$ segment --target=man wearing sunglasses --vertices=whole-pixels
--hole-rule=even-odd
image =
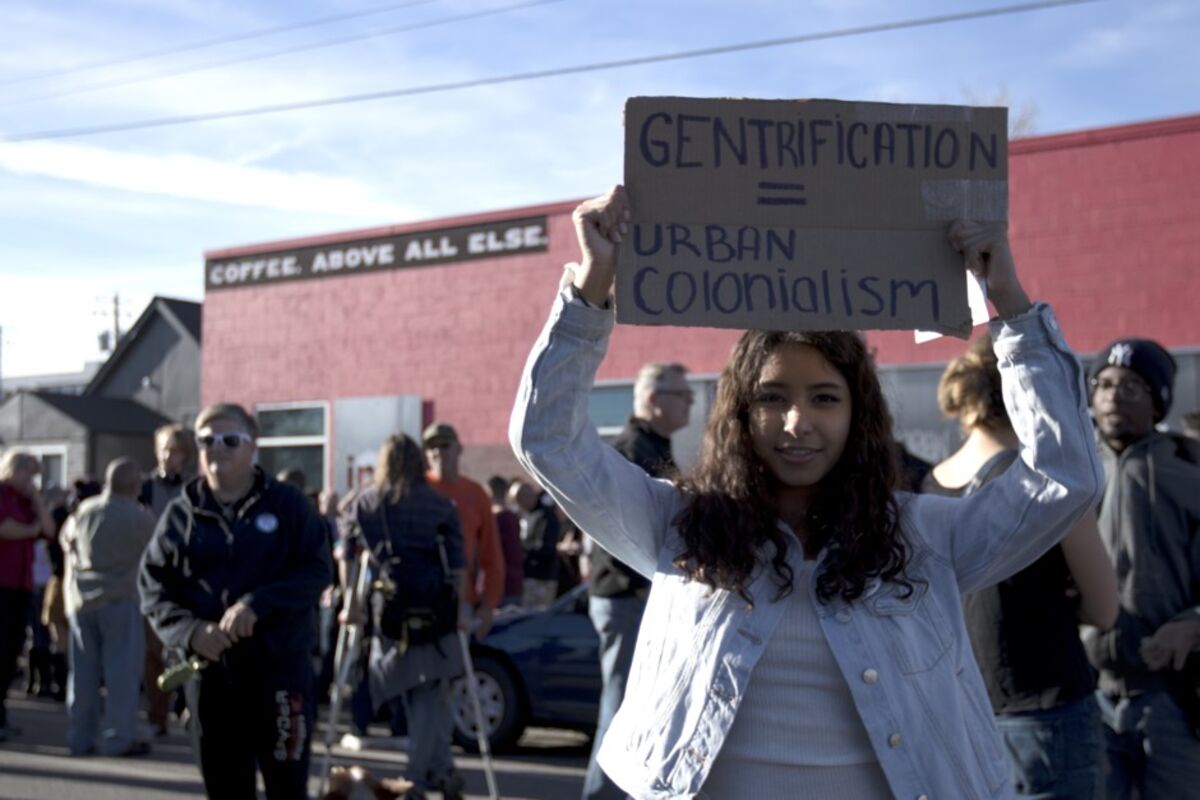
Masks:
[[[201,477],[189,482],[165,510],[143,559],[139,581],[143,610],[163,643],[205,664],[185,689],[194,721],[193,734],[207,794],[214,798],[255,797],[255,770],[261,771],[268,798],[306,798],[311,735],[315,717],[315,690],[310,656],[315,638],[314,610],[331,573],[324,526],[311,503],[294,487],[272,479],[255,465],[257,426],[252,416],[238,405],[218,404],[204,409],[195,422]]]
[[[1170,354],[1158,343],[1142,339],[1122,339],[1102,351],[1092,382],[1092,408],[1107,476],[1105,492],[1099,511],[1100,530],[1117,573],[1121,603],[1117,625],[1103,634],[1090,628],[1084,639],[1092,664],[1100,671],[1099,700],[1105,724],[1108,798],[1193,796],[1200,781],[1200,741],[1192,732],[1200,728],[1200,710],[1194,690],[1200,671],[1187,665],[1188,656],[1200,647],[1200,477],[1200,450],[1192,440],[1155,430],[1170,408],[1176,365]]]

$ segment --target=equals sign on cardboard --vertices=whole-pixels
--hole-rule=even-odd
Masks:
[[[804,184],[798,183],[767,181],[762,181],[757,184],[760,192],[756,202],[760,205],[806,205],[806,199],[803,195],[805,188]]]

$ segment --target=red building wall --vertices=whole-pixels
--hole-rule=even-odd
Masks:
[[[570,214],[574,201],[472,216],[208,252],[208,259],[224,259],[300,246],[355,241],[378,236],[544,214],[548,217],[549,252],[209,292],[204,302],[203,400],[254,404],[377,395],[419,395],[432,404],[431,415],[455,423],[467,447],[469,469],[477,476],[511,462],[504,442],[508,416],[525,357],[544,320],[564,263],[577,257]],[[1172,347],[1200,346],[1200,317],[1194,306],[1200,284],[1193,275],[1200,243],[1200,120],[1199,116],[1017,141],[1010,145],[1010,217],[1014,251],[1031,296],[1053,302],[1073,347],[1090,353],[1118,335],[1148,335]],[[737,335],[732,331],[621,327],[599,377],[631,378],[646,360],[679,360],[696,372],[719,372]],[[917,346],[907,332],[870,333],[882,364],[943,361],[961,351],[962,343],[952,339]]]
[[[548,215],[549,252],[213,291],[205,299],[202,395],[205,403],[226,400],[248,405],[380,395],[419,395],[432,404],[431,416],[453,422],[467,447],[468,464],[476,474],[513,463],[505,445],[507,421],[525,358],[544,321],[565,263],[578,258],[571,218],[574,202],[287,242],[292,247],[325,244],[523,216]],[[682,360],[699,372],[718,370],[737,334],[727,331],[681,332],[676,329],[623,328],[616,334],[613,354],[605,363],[600,377],[631,377],[646,360]],[[208,259],[225,259],[278,250],[281,242],[207,252]]]
[[[1010,143],[1010,235],[1018,267],[1031,297],[1053,303],[1071,346],[1083,353],[1095,352],[1116,337],[1134,335],[1156,339],[1173,349],[1200,346],[1200,313],[1195,309],[1200,290],[1200,115],[1181,118],[1091,131],[1019,140]],[[943,361],[958,353],[961,345],[952,340],[917,346],[910,335],[892,332],[870,334],[883,363]]]

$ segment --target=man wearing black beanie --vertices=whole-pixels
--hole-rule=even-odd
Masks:
[[[1170,354],[1154,340],[1122,338],[1100,353],[1092,382],[1092,408],[1108,480],[1099,512],[1099,528],[1117,573],[1121,603],[1117,625],[1104,634],[1091,629],[1083,636],[1091,661],[1100,673],[1099,692],[1106,736],[1108,798],[1191,796],[1200,780],[1200,708],[1195,691],[1200,657],[1188,658],[1200,645],[1200,504],[1200,452],[1191,441],[1155,430],[1170,408],[1176,365]]]

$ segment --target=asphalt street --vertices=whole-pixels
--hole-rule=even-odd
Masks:
[[[29,699],[13,690],[9,697],[10,724],[20,729],[22,734],[0,745],[0,800],[142,800],[204,797],[202,786],[185,731],[176,725],[167,737],[154,740],[151,755],[138,758],[68,757],[65,745],[65,706],[48,700]],[[586,737],[573,732],[534,728],[527,730],[515,750],[495,756],[494,763],[501,797],[511,800],[561,800],[579,797],[590,745]],[[381,737],[371,739],[362,752],[350,752],[334,747],[334,764],[360,764],[379,776],[400,776],[406,760],[394,741]],[[465,775],[469,798],[487,798],[486,783],[480,758],[455,750],[456,763]],[[310,790],[315,798],[318,785],[316,770],[323,752],[324,726],[317,730]]]

